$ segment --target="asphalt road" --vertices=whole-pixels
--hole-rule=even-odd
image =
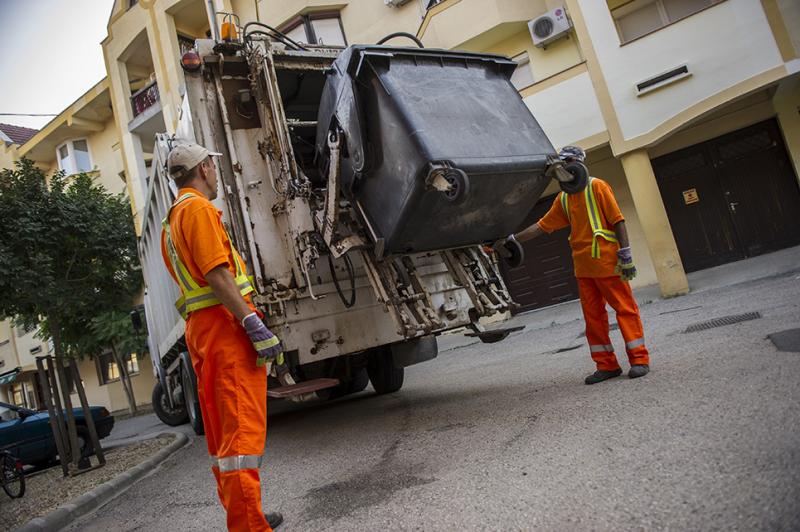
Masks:
[[[800,326],[800,272],[787,275],[641,305],[654,370],[642,380],[619,378],[590,387],[581,381],[593,368],[584,342],[578,306],[574,303],[514,318],[528,328],[495,345],[474,344],[443,351],[435,361],[407,369],[404,390],[388,396],[375,396],[371,390],[334,402],[296,406],[272,405],[263,480],[265,506],[282,511],[287,519],[280,531],[333,530],[569,530],[692,529],[799,530],[800,522],[800,352],[778,352],[766,335]],[[224,513],[218,504],[202,438],[197,439],[152,475],[100,510],[72,527],[76,530],[224,530]],[[694,333],[682,332],[693,323],[755,310],[762,318]],[[617,331],[611,335],[618,349],[623,345]]]

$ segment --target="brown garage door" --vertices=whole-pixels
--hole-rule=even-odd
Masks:
[[[523,244],[526,259],[523,265],[517,268],[510,269],[501,262],[501,271],[514,301],[521,305],[517,312],[535,309],[578,298],[577,282],[575,278],[568,239],[569,229],[564,229],[538,238]],[[537,221],[548,211],[556,195],[540,199],[520,230]]]
[[[770,120],[655,159],[653,164],[662,196],[685,269],[690,272],[779,249],[800,243],[800,190],[776,121]]]

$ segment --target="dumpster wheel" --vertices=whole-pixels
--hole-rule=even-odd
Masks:
[[[588,183],[589,172],[587,167],[582,162],[575,161],[565,164],[564,169],[571,174],[575,178],[569,182],[559,182],[561,190],[568,194],[575,194],[584,190]]]
[[[444,191],[445,198],[452,203],[461,203],[469,193],[470,185],[468,176],[463,170],[451,168],[445,172],[443,176],[450,186],[449,190]]]

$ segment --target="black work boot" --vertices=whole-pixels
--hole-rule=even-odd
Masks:
[[[621,375],[622,373],[621,367],[617,369],[609,371],[597,370],[592,374],[586,377],[585,384],[589,385],[598,383]]]
[[[281,513],[277,512],[270,512],[264,514],[267,521],[270,526],[273,530],[277,528],[283,521],[283,517]]]
[[[649,365],[632,365],[628,373],[628,377],[632,379],[642,377],[649,373]]]

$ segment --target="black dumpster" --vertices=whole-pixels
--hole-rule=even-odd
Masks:
[[[451,248],[493,240],[517,230],[549,182],[544,173],[549,157],[555,156],[554,148],[510,82],[515,63],[505,57],[444,50],[358,45],[349,47],[337,59],[328,75],[320,104],[316,144],[317,161],[324,176],[328,163],[327,139],[331,130],[340,130],[344,154],[341,160],[341,185],[344,196],[355,202],[375,234],[378,246],[388,254]]]

